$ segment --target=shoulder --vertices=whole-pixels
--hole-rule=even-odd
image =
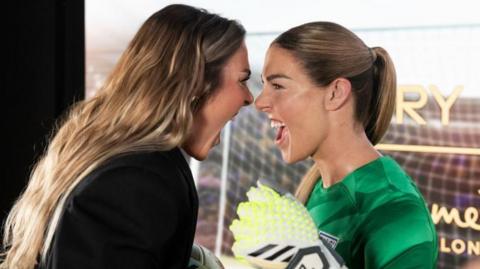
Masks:
[[[360,240],[364,245],[364,255],[366,258],[367,267],[377,268],[382,267],[386,264],[398,259],[403,261],[408,260],[411,262],[415,261],[423,260],[422,264],[433,263],[435,259],[437,251],[437,237],[434,225],[427,208],[420,201],[408,197],[399,198],[385,202],[368,212],[360,226]],[[404,268],[401,266],[398,267],[387,267],[390,268]],[[402,262],[396,264],[400,266]]]
[[[182,189],[186,189],[191,176],[188,166],[182,156],[176,155],[182,153],[173,151],[138,152],[121,155],[113,158],[94,170],[82,180],[75,188],[71,195],[81,195],[99,189],[119,190],[123,188],[143,188],[154,191],[160,188],[168,188],[169,190]]]
[[[51,250],[51,260],[57,264],[69,263],[73,260],[82,261],[76,265],[91,268],[95,265],[112,264],[127,257],[118,253],[129,252],[139,256],[129,256],[129,262],[150,260],[152,254],[157,259],[165,259],[164,254],[177,240],[188,240],[180,235],[193,230],[196,206],[192,193],[193,188],[183,170],[189,168],[184,159],[178,159],[181,155],[172,155],[172,152],[151,152],[124,155],[107,162],[84,178],[67,197],[57,225]],[[129,266],[124,265],[125,268],[138,268]]]
[[[135,152],[124,154],[113,158],[109,160],[96,169],[91,175],[93,177],[107,173],[112,170],[125,168],[128,167],[147,171],[154,174],[165,175],[170,175],[182,172],[184,170],[189,170],[188,165],[186,161],[181,154],[180,150],[177,148],[167,151],[157,151]]]
[[[78,213],[78,209],[82,208],[100,212],[112,209],[125,211],[129,214],[142,214],[146,215],[158,211],[160,207],[167,208],[173,212],[180,212],[179,208],[195,208],[195,202],[192,196],[193,180],[187,164],[181,155],[177,156],[180,152],[167,152],[145,152],[128,154],[114,158],[96,169],[79,182],[67,198],[65,202],[65,214]]]
[[[436,252],[436,232],[424,200],[412,180],[394,161],[390,159],[381,164],[377,175],[378,186],[364,186],[369,192],[357,192],[357,201],[360,213],[366,215],[361,225],[361,240],[365,242],[365,256],[374,264],[383,264],[396,258],[403,253],[414,256],[427,249],[432,258]],[[376,184],[373,177],[366,180],[370,184]]]
[[[422,208],[425,206],[423,198],[413,181],[405,171],[390,157],[383,157],[362,170],[361,173],[356,173],[352,178],[347,187],[356,204],[357,208],[364,213],[388,204],[404,204],[409,207],[412,203],[416,204]]]
[[[381,232],[390,229],[397,231],[405,231],[420,241],[425,240],[432,240],[431,218],[425,202],[420,192],[413,181],[397,163],[389,157],[384,157],[370,167],[368,171],[363,171],[361,175],[355,180],[355,188],[352,192],[352,196],[354,196],[359,213],[365,216],[363,227],[370,232]],[[395,236],[400,233],[390,235]],[[420,237],[426,237],[420,240]]]

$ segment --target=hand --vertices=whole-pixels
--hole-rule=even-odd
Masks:
[[[253,187],[246,193],[249,201],[240,203],[237,209],[239,219],[235,219],[230,227],[235,239],[232,249],[237,258],[244,259],[255,266],[268,269],[281,269],[286,268],[290,261],[298,263],[301,257],[295,256],[299,249],[306,249],[313,246],[319,247],[321,253],[328,253],[321,260],[314,269],[324,268],[325,260],[330,268],[340,268],[343,261],[337,262],[334,251],[326,247],[319,238],[316,225],[305,207],[289,193],[281,195],[271,188],[261,183],[257,183],[258,187]]]
[[[192,252],[190,260],[187,269],[224,269],[224,267],[217,257],[206,248],[200,245],[194,244],[192,247]]]

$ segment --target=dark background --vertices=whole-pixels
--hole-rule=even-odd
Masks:
[[[1,62],[3,66],[0,80],[1,106],[3,111],[2,128],[2,146],[7,152],[2,152],[0,192],[0,217],[3,224],[13,203],[25,186],[33,164],[43,152],[55,122],[75,100],[84,99],[85,85],[85,9],[83,0],[33,0],[31,1],[6,1],[1,13],[5,21],[2,25],[2,53]]]

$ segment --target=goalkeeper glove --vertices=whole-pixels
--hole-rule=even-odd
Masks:
[[[264,183],[258,182],[258,187],[252,187],[247,193],[248,201],[240,203],[237,209],[238,219],[234,220],[230,227],[235,240],[232,250],[237,258],[246,260],[253,265],[261,268],[276,269],[286,268],[290,261],[300,264],[302,259],[295,256],[300,249],[311,249],[312,246],[319,247],[319,252],[324,256],[316,267],[310,264],[308,268],[341,268],[343,261],[333,250],[328,248],[319,238],[316,226],[305,207],[289,193],[281,194]]]

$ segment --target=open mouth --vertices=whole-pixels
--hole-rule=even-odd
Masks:
[[[276,131],[275,144],[281,144],[285,139],[287,137],[288,131],[285,124],[282,122],[275,120],[272,119],[271,122],[271,127],[275,129]]]

